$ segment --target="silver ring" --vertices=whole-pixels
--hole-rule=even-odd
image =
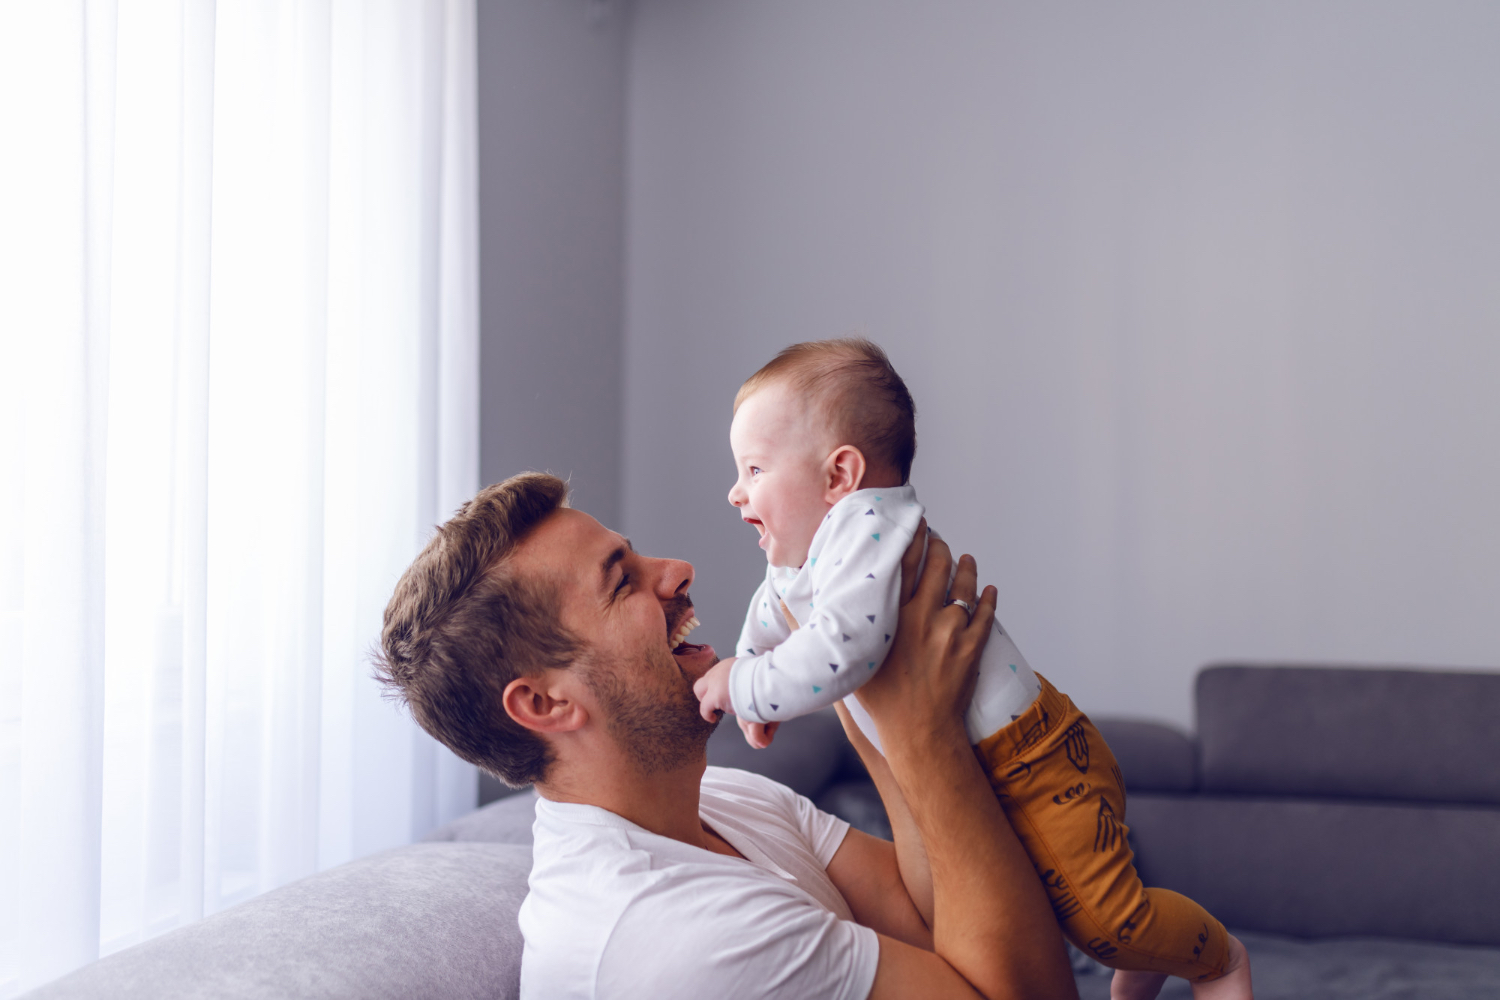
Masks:
[[[974,608],[966,602],[960,599],[950,599],[946,602],[950,605],[957,605],[964,609],[967,615],[971,618],[974,612]]]

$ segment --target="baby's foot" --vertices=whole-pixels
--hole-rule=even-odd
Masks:
[[[1247,952],[1241,941],[1230,935],[1228,958],[1225,975],[1212,981],[1193,984],[1194,1000],[1253,1000],[1250,964]]]
[[[1115,970],[1112,978],[1110,996],[1112,1000],[1155,1000],[1166,978],[1165,974],[1141,971],[1121,970]]]

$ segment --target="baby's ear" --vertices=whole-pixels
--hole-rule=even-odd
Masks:
[[[865,475],[867,464],[862,452],[855,446],[846,444],[840,446],[830,453],[825,463],[825,502],[832,504],[860,488]]]

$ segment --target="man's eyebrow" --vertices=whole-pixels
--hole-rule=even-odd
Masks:
[[[601,568],[601,586],[607,587],[610,574],[615,565],[622,561],[628,553],[634,553],[633,545],[627,537],[622,545],[617,547],[605,558]]]

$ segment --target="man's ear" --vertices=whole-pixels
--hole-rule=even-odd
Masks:
[[[582,727],[588,720],[588,712],[576,699],[570,696],[557,671],[548,671],[541,675],[517,678],[507,685],[502,696],[502,703],[508,715],[519,725],[535,732],[554,733],[573,731]]]
[[[832,452],[825,461],[825,502],[832,504],[860,488],[867,468],[865,457],[857,447],[850,445],[841,445]]]

